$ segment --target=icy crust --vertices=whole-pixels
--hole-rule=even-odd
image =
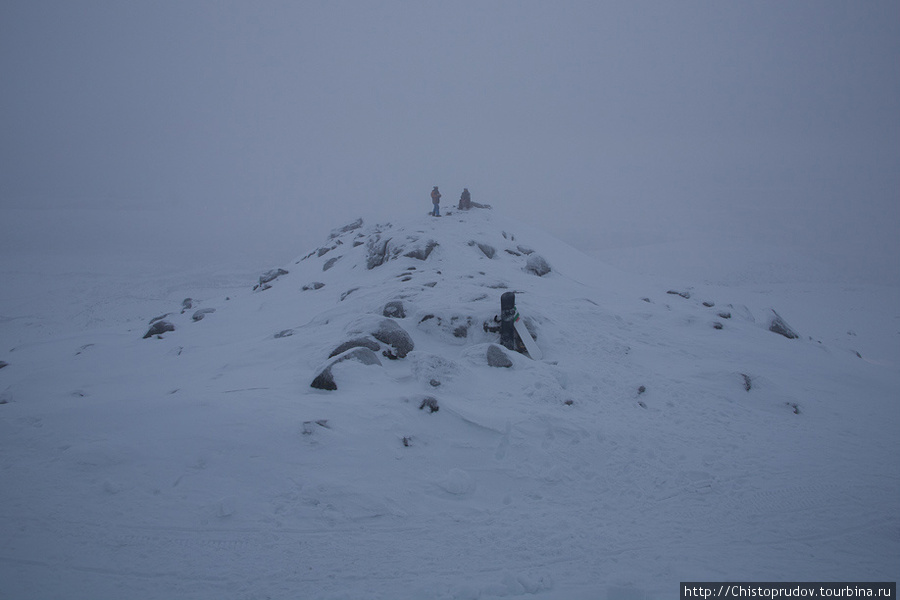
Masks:
[[[700,579],[895,581],[900,488],[896,368],[868,364],[846,343],[818,339],[816,328],[773,296],[750,302],[743,291],[630,277],[581,254],[562,242],[490,210],[372,225],[357,221],[331,231],[322,244],[286,265],[267,265],[241,289],[223,298],[186,291],[126,325],[10,345],[0,375],[0,513],[0,578],[9,597],[114,598],[235,598],[666,598],[690,572]],[[502,292],[517,291],[517,308],[543,351],[542,362],[499,346],[496,318]],[[776,313],[797,338],[770,331]],[[527,268],[536,255],[551,268],[540,276]],[[144,339],[152,320],[172,324]]]

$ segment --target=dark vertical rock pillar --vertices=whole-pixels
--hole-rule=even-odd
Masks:
[[[501,311],[500,340],[502,345],[510,350],[515,350],[515,335],[514,324],[517,311],[515,305],[515,292],[506,292],[501,295]]]

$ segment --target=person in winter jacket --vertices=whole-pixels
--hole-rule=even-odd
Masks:
[[[439,207],[441,195],[438,189],[438,186],[434,186],[431,195],[433,206],[432,216],[439,217]]]
[[[471,197],[469,192],[467,188],[464,188],[460,198],[458,206],[459,210],[469,210],[471,207]]]

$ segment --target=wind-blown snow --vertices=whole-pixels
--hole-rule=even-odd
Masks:
[[[5,267],[4,279],[34,288],[6,288],[0,301],[1,358],[0,379],[0,596],[7,598],[583,598],[673,598],[681,580],[896,581],[900,572],[900,407],[897,288],[817,282],[703,281],[624,273],[540,232],[488,209],[335,231],[291,262],[259,267],[287,271],[267,283],[226,273],[123,273],[94,295],[83,273],[37,273],[22,259]],[[381,365],[345,360],[332,366],[337,391],[309,387],[341,342],[372,334],[389,302],[400,300],[406,316],[393,319],[413,338],[414,349],[398,361],[377,352]],[[543,361],[508,351],[510,368],[489,367],[486,349],[500,337],[483,326],[493,323],[503,291],[516,291],[519,311],[535,331]],[[767,330],[773,308],[801,335],[792,340]],[[164,315],[176,330],[145,340],[150,319]],[[552,270],[540,278],[526,268],[531,257],[541,256]],[[385,251],[383,263],[369,267],[377,250]]]

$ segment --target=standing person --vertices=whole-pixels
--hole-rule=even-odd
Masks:
[[[438,189],[438,186],[434,186],[431,195],[433,206],[432,216],[439,217],[440,215],[439,211],[439,207],[441,195]]]
[[[461,210],[469,210],[471,207],[471,199],[470,194],[467,188],[464,189],[461,195],[458,208]]]

